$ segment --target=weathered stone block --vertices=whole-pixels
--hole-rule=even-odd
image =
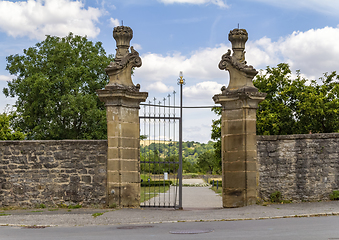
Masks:
[[[44,167],[50,169],[51,168],[55,168],[59,166],[59,163],[55,162],[57,163],[47,163],[43,164]]]
[[[226,151],[226,149],[223,153],[222,157],[223,162],[229,162],[244,161],[244,160],[246,157],[246,152],[244,151]]]
[[[139,139],[139,135],[140,133],[138,121],[137,123],[121,123],[121,132],[123,137],[126,138],[132,138]]]
[[[124,148],[131,148],[134,149],[132,148],[136,149],[139,148],[139,139],[133,138],[127,138],[125,137],[121,139],[121,146],[124,146]]]
[[[244,150],[246,145],[245,144],[245,135],[243,134],[239,134],[235,135],[236,134],[232,135],[226,135],[223,139],[225,148],[223,149],[226,151],[242,151]]]
[[[121,168],[122,166],[121,170],[126,172],[127,171],[139,171],[139,164],[138,160],[123,160],[125,161],[121,161]]]
[[[245,189],[246,185],[246,175],[244,171],[235,172],[237,171],[230,172],[226,171],[225,174],[225,183],[223,183],[223,190],[224,188],[227,189],[231,188],[238,189]]]
[[[12,163],[19,164],[27,164],[27,156],[13,156],[12,154],[11,159]]]
[[[224,170],[229,172],[234,171],[245,171],[245,166],[246,166],[244,161],[242,160],[239,160],[235,161],[226,161],[222,164],[224,164]]]
[[[137,149],[122,148],[120,151],[121,155],[121,159],[133,160],[137,160],[139,155],[139,150]]]
[[[230,120],[224,121],[224,124],[225,132],[227,135],[232,134],[238,134],[244,132],[245,128],[245,125],[243,120],[242,119],[238,119],[236,120]]]
[[[53,163],[54,161],[54,157],[52,156],[40,156],[38,157],[39,159],[42,163]]]
[[[110,147],[109,149],[108,147],[107,158],[110,160],[116,160],[121,158],[120,148]]]
[[[9,167],[8,168],[12,170],[15,169],[19,168],[17,167],[19,166],[11,164],[7,166]]]
[[[247,161],[246,164],[246,170],[249,171],[257,172],[258,170],[257,161]]]
[[[232,208],[245,206],[245,198],[244,189],[224,189],[223,187],[223,196],[222,194],[223,200],[223,207],[226,208]]]
[[[70,176],[70,182],[75,183],[79,182],[80,181],[80,177],[77,175],[74,175]]]
[[[81,176],[81,181],[82,181],[89,184],[89,182],[90,184],[92,180],[91,176]]]
[[[129,171],[125,172],[121,172],[121,183],[139,183],[140,185],[140,173],[137,171],[133,172]]]
[[[131,184],[122,184],[122,191],[121,196],[122,194],[122,200],[121,205],[124,207],[139,207],[140,205],[140,184],[136,183],[138,184],[129,183]]]
[[[120,175],[119,171],[108,171],[107,174],[107,181],[108,183],[112,183],[116,184],[121,182],[120,179]]]
[[[12,188],[12,183],[8,182],[6,182],[2,184],[2,189],[6,189],[7,190]]]

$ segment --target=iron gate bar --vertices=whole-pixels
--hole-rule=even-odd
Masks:
[[[164,163],[168,164],[166,163],[171,164],[169,163],[174,164],[176,163],[176,164],[179,162],[171,162],[157,161],[151,161],[151,163]],[[140,161],[140,163],[149,163],[149,161]]]
[[[182,106],[182,108],[221,108],[221,106],[216,105],[214,106]],[[165,106],[161,105],[160,107],[173,108],[175,108],[180,109],[180,106]],[[140,103],[140,105],[147,106],[158,106],[160,105],[156,105],[150,104]]]
[[[179,129],[179,169],[178,173],[179,183],[179,209],[183,209],[182,204],[182,114],[183,116],[182,111],[183,102],[182,95],[182,88],[185,83],[185,79],[183,79],[183,76],[181,71],[179,75],[178,83],[180,86],[180,110]]]
[[[154,119],[165,120],[169,120],[167,119],[171,120],[170,119],[180,120],[180,117],[145,117],[141,116],[138,118],[145,119]]]
[[[145,135],[148,129],[148,149],[153,151],[152,157],[149,150],[147,157],[146,152],[146,147],[144,147],[144,158],[149,158],[147,160],[139,162],[145,165],[148,163],[148,180],[151,176],[160,180],[161,175],[160,175],[155,172],[158,176],[154,175],[151,171],[151,164],[159,164],[167,164],[168,169],[170,173],[180,169],[180,166],[177,168],[181,161],[162,161],[156,160],[156,151],[160,148],[162,143],[165,144],[167,139],[161,139],[161,124],[163,121],[164,129],[163,127],[164,136],[166,136],[166,123],[168,119],[168,129],[169,139],[171,142],[171,125],[173,125],[174,129],[173,133],[174,145],[164,148],[165,153],[162,154],[166,157],[166,150],[169,160],[172,159],[172,147],[177,148],[176,135],[176,120],[180,121],[180,117],[176,117],[176,113],[175,109],[177,108],[170,105],[171,104],[170,99],[171,95],[168,95],[168,105],[166,105],[166,98],[164,98],[164,102],[162,106],[160,101],[157,105],[156,102],[156,98],[153,99],[154,103],[152,105],[150,100],[147,104],[142,104],[144,107],[144,116],[139,116],[139,120],[140,119],[144,120],[144,127]],[[141,205],[141,207],[171,207],[177,208],[177,204],[178,172],[175,178],[175,186],[174,203],[175,204],[171,205],[171,186],[167,192],[169,205],[166,206],[167,201],[166,199],[166,195],[164,194],[163,206],[160,206],[161,202],[161,196],[159,193],[158,196],[159,205],[156,206],[156,202],[154,197],[148,200],[148,204]],[[159,130],[158,139],[155,138],[156,130]],[[152,193],[151,191],[150,183],[148,189],[149,189],[148,194]],[[155,186],[152,190],[154,195],[156,195]],[[163,181],[163,186],[165,191],[165,181]],[[174,97],[173,101],[175,106],[175,96]],[[153,203],[151,206],[151,199],[153,199]],[[151,133],[153,133],[153,138],[151,138]],[[171,109],[175,110],[172,113]],[[148,126],[146,123],[148,120]],[[151,146],[151,140],[153,145]],[[173,93],[175,95],[175,90]],[[145,111],[148,110],[148,113]],[[166,113],[166,109],[168,110]],[[153,170],[154,173],[154,167]],[[145,194],[145,188],[144,191]]]

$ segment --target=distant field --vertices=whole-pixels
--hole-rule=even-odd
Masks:
[[[173,141],[165,141],[159,140],[161,141],[157,140],[140,140],[140,145],[143,146],[148,146],[153,143],[157,143],[155,144],[159,143],[163,144],[176,143]]]

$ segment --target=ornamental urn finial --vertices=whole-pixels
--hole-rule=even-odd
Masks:
[[[230,76],[229,85],[225,91],[239,91],[243,90],[250,91],[258,91],[258,89],[254,87],[252,80],[258,72],[250,65],[246,65],[247,63],[245,60],[245,44],[248,39],[248,32],[244,29],[234,29],[230,31],[228,38],[230,42],[231,40],[232,45],[233,55],[230,49],[223,55],[221,60],[219,63],[219,67],[221,70],[225,70],[229,71]]]
[[[244,29],[235,29],[231,30],[228,36],[228,40],[232,43],[233,57],[240,62],[245,62],[245,54],[244,50],[245,48],[245,44],[248,39],[248,34],[246,30]]]
[[[129,53],[130,42],[133,37],[133,31],[130,27],[124,26],[118,26],[114,28],[113,33],[113,37],[116,41],[116,47],[117,45],[116,54],[115,58],[121,58],[125,56],[125,55]]]
[[[108,74],[110,79],[108,84],[105,88],[128,88],[134,91],[139,91],[139,88],[133,84],[131,76],[132,70],[133,68],[142,66],[142,61],[140,57],[138,52],[131,46],[130,48],[130,42],[133,36],[133,32],[131,28],[126,26],[116,26],[113,31],[113,38],[115,39],[117,48],[115,57],[113,62],[110,63],[105,69],[106,73]]]

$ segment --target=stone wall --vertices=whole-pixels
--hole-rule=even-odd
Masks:
[[[339,190],[339,133],[332,133],[330,134],[317,134],[274,136],[258,136],[258,140],[257,144],[259,167],[260,181],[259,186],[261,199],[269,199],[271,192],[280,191],[284,199],[296,201],[312,201],[329,199],[329,195],[334,190]]]
[[[39,204],[54,206],[64,203],[65,204],[99,205],[105,204],[106,198],[106,173],[107,141],[87,140],[62,140],[58,141],[0,141],[0,207],[9,206],[23,206],[34,207]]]
[[[13,206],[33,207],[40,204],[55,206],[62,203],[71,204],[79,203],[85,206],[106,204],[106,175],[107,141],[85,140],[61,140],[59,141],[0,141],[0,207]],[[257,144],[260,180],[259,185],[259,192],[260,198],[268,200],[271,193],[279,190],[282,194],[284,199],[296,201],[306,201],[327,200],[332,190],[339,190],[339,132],[330,134],[291,135],[283,136],[258,136]]]

